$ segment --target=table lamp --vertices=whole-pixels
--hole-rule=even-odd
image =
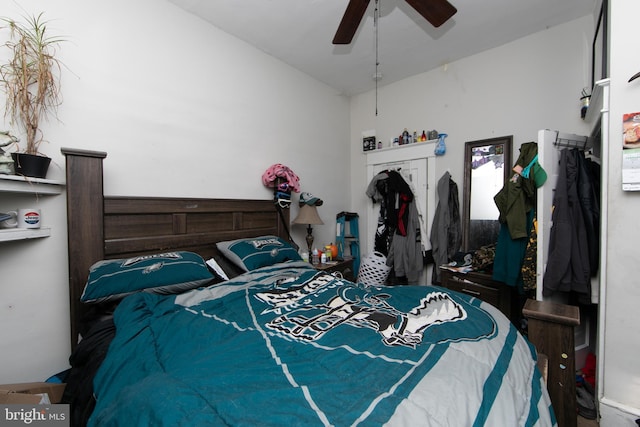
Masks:
[[[319,216],[317,211],[316,206],[312,206],[307,204],[303,204],[300,208],[298,215],[292,222],[294,224],[307,224],[307,233],[306,240],[310,259],[311,259],[312,247],[314,240],[312,232],[312,225],[320,225],[324,224]]]

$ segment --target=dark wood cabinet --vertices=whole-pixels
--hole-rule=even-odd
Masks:
[[[573,427],[577,426],[576,403],[575,357],[574,327],[580,325],[580,314],[579,307],[545,301],[539,301],[528,299],[525,304],[523,311],[524,316],[528,319],[528,336],[530,341],[536,348],[538,352],[546,355],[548,359],[548,377],[547,386],[559,427]]]
[[[494,306],[507,316],[516,327],[520,328],[520,313],[519,300],[516,289],[501,282],[494,281],[490,274],[486,273],[473,271],[465,273],[453,271],[445,268],[441,268],[441,286],[462,293],[475,297]]]

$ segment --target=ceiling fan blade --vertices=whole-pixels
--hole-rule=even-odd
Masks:
[[[350,44],[359,26],[369,3],[369,0],[350,0],[333,40],[333,44]]]
[[[457,12],[456,8],[446,0],[406,0],[416,11],[435,27],[441,26]]]

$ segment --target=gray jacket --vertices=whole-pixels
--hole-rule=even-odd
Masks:
[[[451,179],[449,172],[445,173],[438,182],[437,191],[439,201],[435,213],[430,237],[434,262],[434,266],[432,282],[436,284],[440,284],[440,274],[439,267],[448,263],[450,258],[460,249],[461,239],[461,227],[459,211],[459,203],[457,199],[457,185]]]
[[[420,221],[415,198],[409,205],[409,211],[408,220],[406,228],[406,237],[394,232],[390,246],[386,264],[394,269],[394,274],[398,277],[406,277],[408,284],[418,284],[419,279],[424,266],[424,260],[422,252],[422,248],[420,228]]]

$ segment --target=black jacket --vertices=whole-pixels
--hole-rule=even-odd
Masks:
[[[547,264],[543,279],[543,296],[551,296],[555,291],[569,292],[574,291],[590,298],[591,291],[590,284],[590,267],[587,232],[579,194],[579,156],[577,149],[563,149],[561,152],[557,183],[553,200],[552,225],[549,242],[549,252]]]
[[[583,152],[578,150],[574,150],[578,166],[578,178],[577,189],[584,220],[587,238],[589,259],[591,276],[594,277],[597,275],[599,263],[600,230],[600,187],[599,182],[600,170],[600,166],[596,163],[589,159],[586,159]]]
[[[389,250],[389,246],[394,234],[399,234],[406,237],[409,212],[409,206],[412,202],[414,198],[413,192],[400,173],[394,170],[386,170],[376,175],[369,184],[365,194],[372,199],[373,203],[380,202],[380,211],[378,221],[378,226],[376,232],[374,250],[382,253],[387,256]]]

